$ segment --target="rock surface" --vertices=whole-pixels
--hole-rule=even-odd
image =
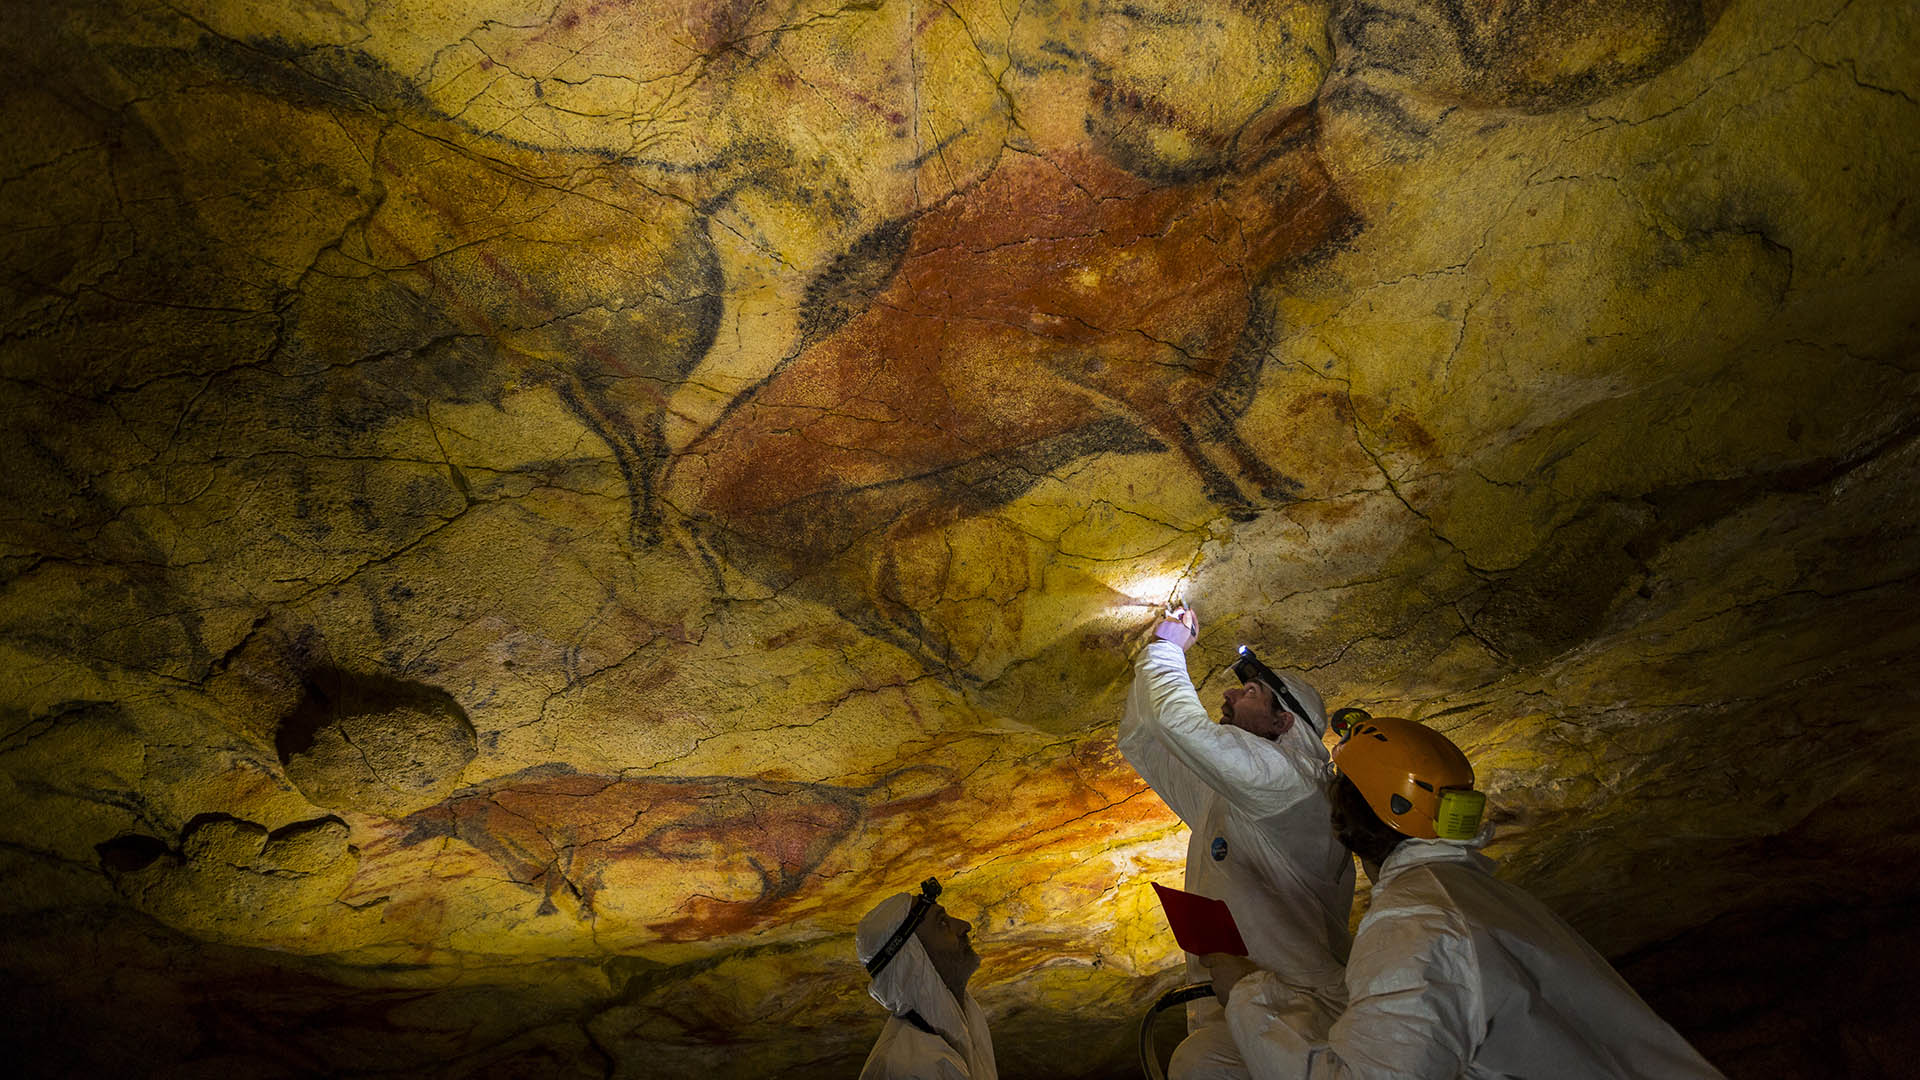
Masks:
[[[722,2],[50,0],[0,12],[0,320],[0,854],[7,876],[0,955],[18,1059],[52,1075],[848,1076],[880,1027],[852,954],[852,926],[876,898],[938,873],[986,956],[977,980],[1009,1078],[1126,1075],[1135,1017],[1179,962],[1147,884],[1178,881],[1186,834],[1113,747],[1131,651],[1170,596],[1200,606],[1193,670],[1209,700],[1240,641],[1307,673],[1330,701],[1427,719],[1467,748],[1494,803],[1502,872],[1565,914],[1736,1076],[1802,1069],[1827,1033],[1776,1022],[1798,979],[1831,1000],[1849,981],[1803,948],[1790,971],[1693,959],[1795,939],[1817,908],[1854,957],[1913,950],[1888,911],[1920,895],[1920,838],[1905,793],[1920,770],[1920,207],[1920,15],[1911,4],[1702,0],[1077,3]],[[1854,1075],[1892,1074],[1920,1045],[1895,1022],[1846,1028]],[[1861,1017],[1901,982],[1897,966],[1857,980]]]
[[[301,704],[279,724],[275,737],[279,760],[288,778],[312,804],[328,808],[396,818],[436,803],[457,787],[464,768],[477,755],[475,730],[451,697],[423,684],[324,671],[310,678]]]

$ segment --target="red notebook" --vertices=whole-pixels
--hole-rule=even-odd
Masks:
[[[1197,955],[1217,952],[1246,957],[1248,951],[1227,905],[1222,901],[1153,883],[1167,916],[1177,942],[1184,951]]]

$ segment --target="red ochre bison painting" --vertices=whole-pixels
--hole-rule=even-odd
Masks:
[[[1233,421],[1250,400],[1267,345],[1257,296],[1279,268],[1322,250],[1352,227],[1353,217],[1308,147],[1311,118],[1303,111],[1276,131],[1247,166],[1207,179],[1159,186],[1133,175],[1091,149],[1051,156],[1011,152],[979,184],[915,219],[897,270],[864,310],[732,401],[722,417],[675,455],[668,484],[728,534],[793,551],[834,552],[875,529],[922,526],[952,507],[974,508],[1004,500],[1050,464],[1104,449],[1171,447],[1195,470],[1217,503],[1245,510],[1251,503],[1236,474],[1269,498],[1284,498],[1290,486],[1233,432]]]
[[[864,789],[736,777],[623,777],[575,773],[562,764],[535,767],[459,793],[397,822],[390,849],[404,849],[445,837],[471,846],[497,864],[513,882],[543,896],[538,914],[556,913],[555,898],[565,894],[583,917],[592,917],[609,868],[622,861],[706,869],[729,864],[744,865],[758,881],[739,896],[689,896],[672,917],[650,927],[665,940],[691,939],[747,925],[772,905],[791,895],[864,816]]]
[[[533,767],[460,791],[440,803],[376,828],[381,835],[363,846],[363,884],[351,894],[360,906],[380,901],[392,882],[417,880],[418,864],[407,852],[441,844],[470,848],[538,902],[537,916],[566,912],[590,921],[605,909],[633,919],[633,896],[621,894],[641,880],[661,910],[637,916],[649,940],[684,943],[749,931],[844,901],[830,883],[859,892],[875,877],[907,883],[950,869],[958,858],[971,866],[1045,850],[1085,852],[1143,824],[1166,819],[1161,803],[1137,797],[1145,790],[1109,741],[1092,740],[1018,775],[1021,814],[997,814],[963,793],[952,769],[919,765],[893,770],[866,787],[774,780],[746,776],[630,777],[577,773],[561,763]],[[722,896],[708,891],[723,876],[735,884]],[[470,874],[458,859],[440,873]],[[859,875],[841,877],[854,864],[864,868]]]
[[[673,454],[662,487],[706,548],[779,589],[796,582],[864,629],[905,645],[941,669],[955,666],[941,632],[887,597],[888,561],[901,540],[1004,505],[1051,471],[1093,453],[1175,451],[1214,502],[1239,518],[1292,496],[1299,485],[1271,469],[1234,427],[1255,394],[1271,337],[1263,297],[1286,270],[1325,252],[1355,229],[1355,219],[1312,150],[1313,115],[1301,109],[1274,123],[1256,143],[1208,177],[1159,184],[1128,171],[1091,146],[1045,155],[1010,151],[979,183],[864,245],[868,260],[895,248],[892,267],[830,269],[826,276],[882,278],[868,302],[836,325],[816,329],[795,356],[732,401],[719,419]],[[813,572],[862,543],[871,547],[838,571]]]

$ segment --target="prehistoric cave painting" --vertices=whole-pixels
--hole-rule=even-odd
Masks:
[[[234,413],[259,408],[328,451],[366,455],[395,422],[416,420],[438,402],[502,401],[514,387],[545,386],[601,442],[625,481],[630,542],[653,545],[683,514],[702,551],[779,588],[836,555],[849,560],[804,586],[858,625],[953,671],[953,645],[888,583],[898,543],[1007,504],[1043,476],[1091,454],[1164,452],[1183,463],[1222,512],[1244,518],[1298,490],[1238,433],[1271,346],[1270,298],[1293,270],[1335,249],[1361,225],[1317,157],[1317,92],[1333,56],[1322,6],[1217,5],[1221,23],[1128,7],[1117,48],[1048,37],[1039,50],[1085,77],[1085,141],[1067,147],[1004,146],[992,171],[927,207],[912,207],[821,261],[793,351],[705,428],[671,446],[664,419],[715,343],[729,289],[712,236],[718,209],[749,187],[790,203],[812,189],[859,190],[773,139],[699,148],[702,161],[641,161],[629,147],[540,147],[447,113],[382,59],[347,48],[206,36],[186,50],[117,43],[101,61],[169,92],[184,73],[230,97],[249,95],[350,130],[346,172],[325,178],[366,203],[281,301],[270,366],[304,373],[271,399],[207,394],[205,430],[218,430],[217,401]],[[1357,72],[1371,62],[1471,103],[1559,108],[1651,74],[1697,44],[1718,9],[1714,0],[1615,0],[1632,34],[1590,49],[1595,20],[1550,0],[1481,11],[1450,2],[1385,1],[1376,20],[1345,9],[1331,32]],[[1147,39],[1174,26],[1200,43],[1258,38],[1259,92],[1219,105],[1208,82],[1170,74],[1192,51]],[[187,109],[133,141],[179,159],[181,177],[219,172],[218,155],[270,147],[278,134],[259,124],[215,146],[186,138]],[[443,513],[428,493],[409,492],[385,549],[410,541]],[[765,52],[731,57],[710,79],[735,78]],[[448,462],[446,495],[473,499],[461,471]],[[180,189],[181,215],[200,203]]]
[[[541,216],[525,229],[538,237],[505,236],[483,241],[469,251],[437,253],[429,245],[514,225],[473,211],[473,194],[442,190],[433,173],[411,170],[403,160],[383,159],[386,184],[406,190],[367,222],[370,247],[397,255],[409,279],[459,332],[493,356],[487,388],[495,396],[516,385],[547,385],[584,426],[605,442],[629,491],[630,534],[636,545],[657,541],[660,518],[654,485],[666,463],[663,421],[667,395],[692,371],[711,346],[719,323],[723,282],[704,224],[688,209],[629,184],[612,184],[628,202],[615,212],[593,199],[542,199],[534,181],[510,175],[490,177],[488,200],[530,200]]]
[[[1332,59],[1326,28],[1332,4],[1326,0],[1202,0],[1137,0],[1123,5],[1102,5],[1086,13],[1088,23],[1083,35],[1048,42],[1047,51],[1084,63],[1089,86],[1085,129],[1094,146],[1128,171],[1157,183],[1179,183],[1222,174],[1249,148],[1262,145],[1276,126],[1293,122],[1293,111],[1313,102]]]
[[[950,671],[966,669],[944,632],[902,599],[891,560],[903,541],[1010,502],[1045,474],[1089,453],[1169,451],[1194,472],[1212,503],[1239,519],[1291,496],[1299,485],[1274,471],[1235,429],[1256,391],[1273,333],[1268,297],[1285,288],[1289,271],[1333,250],[1364,227],[1321,165],[1315,142],[1321,80],[1333,60],[1325,12],[1309,4],[1235,9],[1268,55],[1261,93],[1221,105],[1208,98],[1209,85],[1167,72],[1165,41],[1136,49],[1141,38],[1196,33],[1192,46],[1219,36],[1207,11],[1129,9],[1119,49],[1057,50],[1089,71],[1088,144],[1062,153],[1006,152],[985,179],[909,220],[883,226],[833,265],[807,296],[825,310],[809,315],[800,349],[676,454],[666,485],[701,537],[731,564],[784,588],[795,582],[854,622]],[[1696,46],[1718,5],[1690,0],[1621,0],[1607,6],[1630,32],[1607,38],[1604,18],[1546,1],[1483,11],[1452,3],[1416,4],[1418,17],[1382,14],[1389,28],[1346,16],[1345,37],[1378,33],[1381,52],[1445,38],[1455,92],[1472,101],[1542,110],[1579,104],[1662,70]],[[1392,38],[1415,23],[1441,36]],[[839,557],[846,567],[816,574],[822,561]]]
[[[701,495],[697,504],[730,530],[767,542],[828,552],[910,508],[915,491],[856,507],[822,505],[939,477],[971,460],[998,456],[1007,468],[1084,428],[1115,418],[1179,452],[1221,504],[1244,509],[1251,504],[1234,471],[1269,498],[1283,497],[1291,482],[1271,472],[1231,430],[1231,418],[1248,403],[1264,355],[1258,326],[1250,327],[1257,287],[1280,263],[1309,256],[1353,225],[1345,205],[1311,157],[1280,152],[1245,173],[1221,181],[1153,187],[1089,153],[1065,161],[1014,153],[980,185],[917,219],[897,274],[864,312],[732,403],[725,416],[687,446],[677,467]],[[997,501],[1017,492],[1002,488],[966,499]]]
[[[1166,821],[1164,806],[1151,798],[1110,740],[1089,740],[1007,777],[1018,789],[1019,815],[996,812],[1006,796],[967,790],[964,776],[943,766],[913,765],[890,770],[863,786],[769,780],[748,776],[620,776],[578,773],[561,762],[529,768],[467,789],[404,819],[370,824],[377,836],[362,847],[369,876],[344,898],[357,907],[380,901],[389,889],[418,886],[421,854],[438,861],[450,841],[478,854],[539,903],[537,914],[643,921],[647,941],[699,941],[750,931],[817,910],[838,910],[880,882],[919,880],[931,867],[978,865],[1037,848],[1065,844],[1069,850],[1095,850],[1128,823]],[[469,874],[457,858],[441,873]]]
[[[606,446],[630,493],[630,534],[636,545],[657,541],[660,517],[654,484],[665,464],[663,421],[667,398],[709,351],[719,324],[724,284],[701,204],[742,169],[728,152],[670,184],[659,167],[590,146],[557,152],[488,133],[433,107],[414,84],[369,53],[334,47],[299,48],[272,39],[239,41],[208,35],[191,52],[129,44],[107,46],[102,55],[120,71],[171,72],[218,85],[234,117],[326,118],[346,133],[353,158],[321,164],[287,150],[277,129],[244,121],[223,141],[209,144],[176,126],[197,118],[165,110],[127,112],[129,144],[165,148],[180,162],[175,184],[222,173],[238,152],[272,183],[298,190],[316,175],[364,200],[364,213],[348,221],[280,305],[283,324],[266,361],[297,378],[254,399],[213,395],[200,408],[261,408],[320,448],[357,452],[393,423],[418,420],[433,403],[501,402],[513,390],[544,385]],[[172,200],[185,209],[199,200],[183,185]],[[193,231],[191,210],[181,209],[183,236]],[[554,182],[555,167],[573,172],[567,183]]]
[[[1056,157],[1010,152],[980,184],[864,244],[873,254],[859,273],[835,266],[848,279],[878,277],[868,267],[905,245],[893,275],[864,309],[733,401],[724,415],[679,452],[667,483],[731,562],[785,583],[808,567],[878,534],[901,537],[1006,503],[1051,469],[1089,453],[1170,448],[1197,474],[1213,501],[1240,517],[1291,494],[1298,485],[1269,468],[1233,427],[1252,397],[1269,339],[1260,294],[1277,272],[1327,249],[1354,230],[1354,218],[1311,152],[1312,114],[1294,111],[1225,176],[1156,186],[1091,151]],[[835,602],[855,622],[912,641],[939,659],[944,647],[907,609],[881,612],[850,595]]]
[[[1452,102],[1544,112],[1581,105],[1656,75],[1694,51],[1726,6],[1726,0],[1527,0],[1495,5],[1463,0],[1363,0],[1342,7],[1333,25],[1346,73],[1367,71],[1385,85]],[[1359,85],[1346,84],[1341,93],[1357,92]]]
[[[584,917],[591,917],[607,871],[623,860],[704,872],[738,865],[758,882],[739,896],[688,896],[675,915],[650,928],[667,940],[690,940],[740,929],[763,917],[771,906],[793,895],[863,818],[868,789],[735,777],[620,777],[577,773],[559,764],[531,768],[458,793],[397,823],[394,844],[403,849],[441,838],[454,838],[487,855],[515,882],[544,896],[540,914],[556,913],[555,896],[567,894]]]

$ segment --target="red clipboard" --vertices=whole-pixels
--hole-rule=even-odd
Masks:
[[[1197,955],[1219,952],[1243,957],[1249,954],[1228,906],[1223,901],[1152,883],[1165,911],[1177,942],[1185,952]]]

